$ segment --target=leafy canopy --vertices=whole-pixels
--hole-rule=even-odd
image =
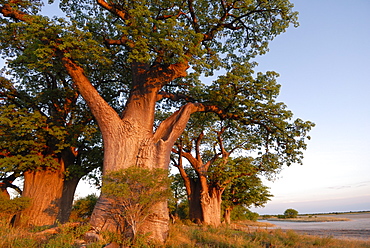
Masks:
[[[206,0],[198,1],[154,1],[150,0],[129,1],[125,0],[115,1],[93,0],[60,0],[60,7],[66,14],[65,18],[58,17],[52,18],[32,15],[40,12],[40,1],[5,2],[23,13],[31,14],[31,17],[18,17],[26,22],[16,22],[8,18],[1,18],[2,34],[0,39],[7,57],[13,57],[17,54],[22,55],[18,60],[24,59],[34,68],[43,68],[53,66],[61,62],[57,59],[61,55],[72,58],[80,63],[87,70],[106,64],[119,62],[122,67],[128,69],[124,72],[130,74],[129,63],[138,62],[153,65],[159,64],[166,65],[184,62],[188,63],[197,75],[204,73],[209,76],[215,70],[223,68],[227,69],[231,67],[233,63],[242,63],[259,54],[264,54],[268,49],[268,42],[284,31],[290,25],[298,26],[297,12],[293,11],[293,5],[287,0],[275,0],[271,1],[261,0],[227,1]],[[10,41],[8,37],[17,37]]]

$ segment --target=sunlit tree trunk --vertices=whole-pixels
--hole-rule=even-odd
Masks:
[[[221,202],[222,202],[221,198],[222,192],[213,187],[209,187],[207,180],[204,176],[201,176],[200,179],[202,187],[200,195],[201,193],[200,203],[202,208],[203,222],[204,224],[213,226],[218,227],[221,223]]]
[[[71,149],[65,149],[62,153],[61,157],[58,161],[58,167],[54,168],[38,168],[35,170],[24,172],[24,188],[22,193],[22,197],[26,197],[31,199],[30,206],[21,212],[16,219],[16,225],[35,226],[53,225],[59,223],[64,223],[68,221],[71,212],[74,196],[74,194],[81,176],[77,176],[71,175],[66,178],[66,168],[74,164],[74,156],[71,152]]]
[[[116,170],[125,169],[132,166],[137,166],[145,168],[157,168],[168,169],[171,150],[176,140],[183,131],[191,114],[199,109],[197,104],[186,104],[160,124],[154,133],[153,127],[154,123],[155,104],[159,99],[159,91],[165,84],[178,77],[186,75],[187,63],[156,68],[146,65],[132,63],[133,76],[132,89],[121,118],[98,93],[84,74],[83,69],[67,58],[63,58],[65,67],[77,86],[80,93],[84,98],[91,110],[97,121],[103,137],[104,147],[103,175]],[[169,215],[166,201],[153,206],[151,214],[139,232],[150,233],[152,239],[163,243],[167,237],[169,225]],[[103,230],[118,231],[125,223],[117,223],[114,218],[110,199],[102,193],[94,210],[90,221],[93,228],[97,233]]]
[[[15,226],[33,226],[54,225],[57,219],[60,208],[62,193],[63,192],[64,168],[48,169],[39,168],[38,170],[28,171],[24,173],[24,185],[22,197],[30,198],[30,205],[17,216]]]
[[[205,225],[218,226],[221,224],[221,199],[222,191],[215,188],[209,187],[206,177],[198,174],[198,178],[195,180],[184,175],[184,170],[183,173],[180,173],[185,181],[185,187],[187,188],[187,192],[189,205],[189,217],[193,222],[205,224]]]

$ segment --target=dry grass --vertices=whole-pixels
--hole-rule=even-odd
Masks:
[[[180,223],[171,226],[169,238],[165,245],[160,246],[149,245],[143,241],[140,245],[131,246],[134,247],[156,247],[167,248],[176,247],[183,248],[192,247],[237,248],[241,247],[246,248],[283,248],[287,247],[300,248],[370,248],[370,241],[360,241],[340,240],[329,237],[320,237],[304,235],[300,235],[293,231],[271,230],[254,222],[239,222],[229,226],[223,226],[216,228],[201,226],[191,224],[187,225]],[[81,247],[81,239],[89,227],[83,226],[79,227],[64,225],[59,228],[57,233],[43,232],[41,236],[40,233],[35,233],[25,229],[10,228],[0,224],[0,248],[66,248]],[[103,243],[90,243],[83,247],[94,248],[102,247]]]
[[[300,248],[370,248],[370,241],[341,240],[330,237],[322,237],[307,235],[302,235],[290,230],[289,231],[285,231],[278,229],[271,230],[258,224],[248,225],[248,223],[238,222],[228,227],[224,226],[217,228],[208,227],[193,225],[185,225],[177,224],[171,227],[170,237],[167,242],[166,247],[194,247],[237,248],[241,247],[252,248],[265,248],[269,247],[274,248],[285,248],[285,247]]]

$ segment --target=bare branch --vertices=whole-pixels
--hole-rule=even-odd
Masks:
[[[97,3],[104,8],[113,14],[118,16],[119,17],[123,20],[127,20],[129,18],[128,14],[123,11],[119,9],[115,6],[107,3],[106,1],[102,0],[97,0]]]
[[[9,17],[14,19],[16,20],[23,21],[27,22],[27,18],[31,17],[30,16],[24,12],[17,10],[11,7],[10,4],[4,4],[4,5],[0,7],[0,13],[2,13],[5,17]]]

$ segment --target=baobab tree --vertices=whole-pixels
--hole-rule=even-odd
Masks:
[[[1,178],[7,187],[14,187],[23,197],[31,199],[30,205],[18,214],[16,220],[15,225],[35,226],[52,225],[68,221],[77,185],[81,178],[102,165],[102,148],[98,141],[101,139],[96,125],[77,91],[67,86],[65,77],[61,77],[62,73],[48,73],[44,70],[41,74],[31,70],[24,70],[15,64],[12,69],[7,67],[8,79],[4,77],[0,78],[0,161],[2,174]],[[11,183],[17,178],[23,178],[23,191]]]
[[[217,70],[228,69],[234,64],[247,63],[252,57],[267,51],[269,41],[284,31],[290,24],[297,25],[297,13],[292,10],[293,6],[288,0],[258,1],[215,1],[211,0],[197,1],[150,1],[60,0],[60,8],[67,13],[67,20],[60,18],[51,19],[37,15],[39,1],[23,1],[9,0],[0,5],[2,16],[2,46],[9,51],[17,51],[30,67],[39,68],[52,65],[62,67],[70,76],[74,84],[88,105],[100,128],[104,143],[104,153],[103,174],[133,166],[168,169],[172,147],[184,129],[191,114],[197,112],[216,112],[224,118],[243,118],[244,116],[235,117],[232,112],[211,103],[201,101],[201,88],[200,75],[208,76]],[[125,79],[125,88],[122,92],[123,111],[118,113],[96,89],[98,83],[92,80],[94,73],[108,67],[118,69],[113,73],[106,69],[107,76],[114,74]],[[150,232],[153,239],[164,242],[168,229],[167,202],[162,202],[153,206],[151,215],[141,232]],[[96,232],[104,230],[115,230],[115,222],[109,220],[107,213],[111,206],[109,197],[103,194],[99,198],[91,219],[91,224]],[[154,129],[155,115],[158,103],[164,104],[174,111]],[[108,79],[114,86],[116,81]]]
[[[315,124],[299,119],[293,119],[293,113],[282,103],[276,100],[279,94],[280,86],[276,81],[277,74],[272,72],[259,73],[255,77],[252,63],[242,65],[236,65],[224,75],[221,76],[210,85],[203,97],[204,101],[213,103],[232,112],[234,116],[226,119],[221,114],[211,113],[197,113],[192,116],[187,127],[173,150],[177,157],[172,160],[174,165],[178,168],[186,187],[190,208],[189,217],[197,222],[217,226],[221,223],[221,209],[222,195],[225,190],[242,177],[252,177],[264,175],[272,176],[279,172],[284,166],[302,162],[303,152],[306,148],[306,139],[309,139],[308,133]],[[188,164],[182,163],[182,158],[187,160]],[[186,166],[191,168],[193,170],[186,170]]]

